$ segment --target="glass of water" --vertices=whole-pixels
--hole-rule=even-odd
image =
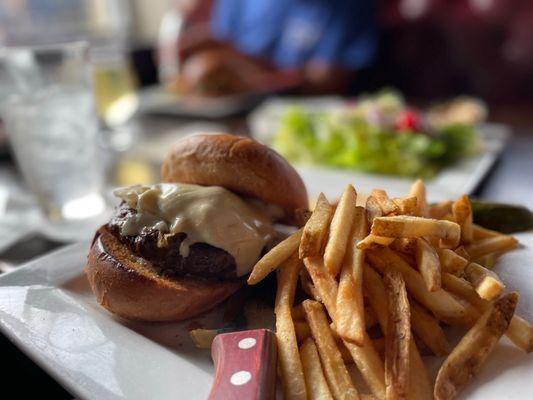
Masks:
[[[2,62],[17,89],[0,106],[1,114],[18,165],[46,218],[45,233],[60,239],[73,240],[90,236],[96,226],[104,220],[108,208],[103,194],[104,184],[104,172],[99,156],[101,152],[97,146],[98,122],[94,107],[90,65],[87,58],[88,45],[83,41],[63,44],[29,47],[2,48]]]

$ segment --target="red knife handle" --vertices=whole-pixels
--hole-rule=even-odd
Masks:
[[[208,400],[275,400],[276,378],[277,346],[275,334],[271,331],[266,329],[253,330],[227,333],[216,336],[212,344],[211,352],[215,367],[215,377]]]

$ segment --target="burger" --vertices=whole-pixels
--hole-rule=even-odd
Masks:
[[[176,321],[188,318],[213,308],[240,288],[256,262],[275,242],[277,224],[294,225],[299,209],[306,209],[308,204],[306,189],[299,175],[284,159],[271,149],[250,139],[226,134],[200,134],[184,138],[175,145],[164,161],[161,169],[162,183],[151,185],[139,185],[117,189],[114,193],[121,201],[109,222],[97,231],[89,252],[85,272],[98,302],[113,314],[129,319],[151,321]]]

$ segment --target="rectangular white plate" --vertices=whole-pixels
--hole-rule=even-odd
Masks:
[[[73,245],[34,261],[0,277],[0,329],[23,351],[75,396],[81,399],[174,399],[206,399],[210,388],[213,370],[208,351],[195,349],[188,338],[187,329],[191,321],[180,324],[155,324],[127,323],[114,318],[96,304],[82,271],[88,248],[87,243]],[[533,372],[533,358],[512,346],[507,340],[503,339],[475,381],[468,387],[462,398],[485,400],[498,399],[528,400],[533,398],[533,386],[530,382]],[[533,270],[530,263],[533,258],[533,233],[517,235],[524,247],[502,257],[496,268],[510,289],[518,289],[521,293],[519,313],[531,321],[533,317]],[[218,313],[214,312],[208,318],[216,318]]]
[[[442,169],[433,179],[427,180],[428,192],[433,197],[429,200],[436,201],[447,199],[451,194],[454,199],[459,194],[471,194],[482,180],[503,150],[510,136],[510,129],[504,125],[496,124],[482,124],[477,129],[480,145],[480,152],[476,155],[465,158],[454,164]],[[315,197],[320,191],[324,191],[324,182],[327,182],[326,195],[337,196],[347,183],[354,183],[359,191],[368,193],[375,188],[386,188],[389,194],[395,196],[403,195],[408,192],[412,179],[353,171],[346,169],[337,169],[319,166],[297,166],[298,170],[302,176],[309,190],[311,197]],[[266,101],[250,115],[249,121],[252,137],[264,143],[270,143],[273,135],[278,131],[280,119],[287,107],[296,104],[312,110],[337,110],[345,106],[345,100],[339,97],[318,97],[314,98],[273,98]]]

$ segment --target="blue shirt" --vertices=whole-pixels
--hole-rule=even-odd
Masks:
[[[377,42],[377,34],[373,0],[215,0],[211,25],[214,36],[218,39],[228,41],[245,53],[269,58],[274,64],[281,68],[299,67],[311,60],[321,60],[336,66],[352,69],[359,69],[367,66],[372,62],[376,52]]]

